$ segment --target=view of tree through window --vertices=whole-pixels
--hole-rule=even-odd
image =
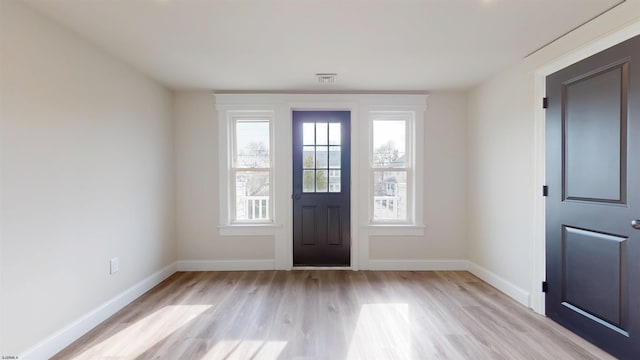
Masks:
[[[269,167],[269,154],[268,145],[263,142],[251,142],[241,149],[239,151],[238,157],[239,167],[248,168],[262,168]]]
[[[327,189],[327,178],[324,171],[320,171],[316,176],[314,170],[304,170],[303,177],[303,187],[306,192],[314,192],[316,187],[320,189]],[[311,155],[305,155],[303,161],[303,166],[306,168],[314,168],[314,157]]]

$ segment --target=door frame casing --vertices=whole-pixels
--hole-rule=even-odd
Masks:
[[[546,77],[551,74],[625,41],[640,34],[640,21],[587,44],[536,69],[534,73],[534,160],[534,188],[532,192],[534,199],[534,212],[533,217],[534,227],[533,242],[530,251],[532,258],[531,280],[529,305],[535,312],[545,315],[545,296],[541,288],[541,283],[546,280],[546,245],[545,230],[546,224],[545,199],[542,195],[542,187],[546,182],[546,145],[545,141],[546,121],[545,111],[542,107],[542,100],[546,95]]]

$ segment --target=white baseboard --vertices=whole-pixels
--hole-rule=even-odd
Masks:
[[[380,270],[403,271],[466,271],[469,267],[469,262],[466,260],[378,260],[370,259],[369,262],[368,270]]]
[[[275,261],[272,259],[258,259],[256,260],[211,260],[177,261],[177,271],[243,271],[266,270],[275,270]]]
[[[35,360],[44,359],[48,359],[85,334],[89,331],[146,292],[176,272],[176,263],[172,263],[141,281],[78,319],[19,355],[19,359],[26,360],[31,359]]]
[[[483,267],[472,262],[469,262],[469,272],[470,272],[482,280],[488,283],[500,291],[527,307],[529,307],[529,301],[530,293],[520,288],[494,273]]]

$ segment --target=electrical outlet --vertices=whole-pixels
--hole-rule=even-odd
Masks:
[[[117,257],[115,257],[110,260],[110,274],[114,274],[119,271],[119,258]]]

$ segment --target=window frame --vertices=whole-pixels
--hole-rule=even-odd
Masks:
[[[253,112],[240,111],[230,113],[230,147],[231,159],[229,175],[229,191],[230,195],[229,212],[229,223],[241,225],[262,224],[273,224],[274,204],[273,175],[273,115]],[[237,189],[236,184],[237,174],[243,172],[267,173],[269,186],[267,211],[268,215],[266,219],[237,219]],[[242,167],[238,166],[238,147],[237,124],[240,122],[267,122],[269,131],[268,137],[269,139],[269,167]]]
[[[415,141],[415,124],[416,118],[415,111],[369,111],[368,118],[368,127],[369,131],[368,142],[368,151],[369,192],[368,196],[369,200],[369,224],[373,226],[385,226],[383,225],[397,226],[416,225],[416,208],[415,204],[416,188],[416,174],[415,167],[416,149],[414,145]],[[375,175],[380,172],[405,172],[407,180],[406,189],[406,218],[400,219],[395,219],[375,218]],[[374,164],[374,125],[376,121],[393,121],[404,122],[405,126],[405,163],[404,167],[376,167]]]

